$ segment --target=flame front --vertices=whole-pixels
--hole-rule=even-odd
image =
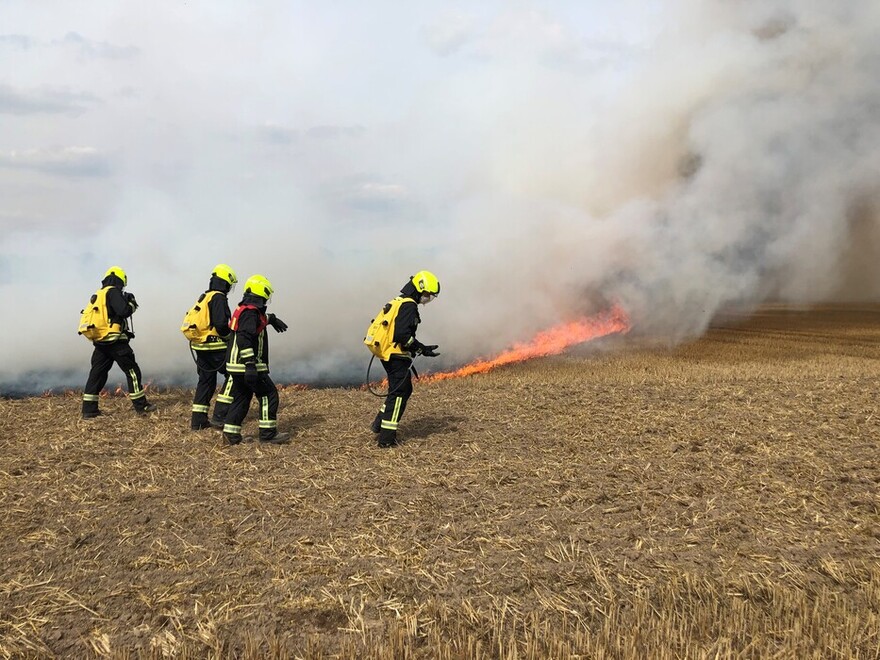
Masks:
[[[493,358],[477,360],[451,372],[442,372],[426,375],[420,379],[423,383],[484,373],[498,367],[535,358],[559,354],[571,346],[613,334],[629,332],[630,326],[629,318],[620,306],[616,305],[610,310],[576,321],[561,324],[540,332],[529,342],[515,344],[510,348]]]

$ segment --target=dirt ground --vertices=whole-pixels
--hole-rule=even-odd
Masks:
[[[730,316],[700,340],[674,349],[637,347],[622,339],[470,378],[418,385],[402,426],[403,446],[381,451],[368,428],[379,401],[362,390],[283,390],[280,428],[295,434],[291,446],[224,445],[216,431],[188,431],[190,390],[154,393],[160,411],[144,419],[134,415],[123,397],[104,398],[105,418],[81,421],[79,394],[0,401],[0,523],[0,657],[314,657],[878,658],[880,650],[880,308],[828,307],[808,310],[766,307],[750,319]]]

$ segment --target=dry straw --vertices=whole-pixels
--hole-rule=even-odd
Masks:
[[[875,392],[880,391],[880,324],[875,310],[828,309],[799,314],[779,309],[752,322],[713,330],[703,340],[676,350],[645,349],[597,354],[590,351],[506,368],[483,376],[418,386],[402,426],[403,446],[391,451],[378,450],[368,429],[376,401],[356,390],[284,390],[280,426],[295,435],[292,446],[222,445],[218,434],[188,431],[189,392],[157,393],[158,414],[136,418],[120,396],[102,401],[107,417],[80,421],[76,395],[0,401],[5,432],[0,437],[0,557],[0,657],[243,658],[875,658],[880,656],[880,426]]]

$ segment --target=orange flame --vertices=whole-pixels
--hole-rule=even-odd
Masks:
[[[277,388],[280,391],[305,391],[311,389],[309,385],[305,384],[295,383],[290,383],[288,384],[278,385]]]
[[[576,321],[561,324],[540,332],[529,342],[516,344],[494,358],[477,360],[453,371],[428,374],[419,379],[423,382],[429,382],[485,373],[498,367],[535,358],[559,354],[571,346],[613,334],[629,332],[630,326],[629,318],[620,306],[616,305],[610,310]]]

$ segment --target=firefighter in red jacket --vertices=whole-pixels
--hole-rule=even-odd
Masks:
[[[106,321],[99,336],[92,340],[94,348],[91,360],[91,367],[83,393],[82,418],[87,419],[97,417],[102,414],[99,408],[100,393],[106,384],[110,370],[115,362],[126,376],[128,394],[136,413],[145,414],[155,410],[156,406],[147,401],[141,371],[129,342],[135,336],[128,328],[128,320],[139,307],[134,295],[123,290],[127,284],[127,275],[121,267],[114,266],[106,271],[99,290],[90,298],[90,303]],[[88,336],[86,329],[81,327],[81,334]]]
[[[401,290],[402,302],[393,321],[394,327],[393,342],[390,355],[381,361],[388,378],[388,394],[384,403],[371,426],[371,430],[378,435],[378,446],[384,448],[397,446],[397,429],[413,390],[410,370],[414,356],[421,355],[431,358],[440,354],[436,352],[438,345],[425,345],[416,339],[416,331],[421,320],[418,309],[419,304],[426,305],[439,295],[440,285],[438,278],[430,271],[418,271]]]
[[[271,284],[263,275],[252,275],[245,284],[243,297],[232,317],[230,324],[232,338],[227,353],[226,369],[232,380],[232,402],[227,413],[223,430],[223,437],[234,446],[242,441],[242,423],[248,412],[251,399],[255,394],[260,403],[259,430],[259,441],[274,444],[286,444],[289,440],[289,433],[279,432],[277,428],[277,414],[279,402],[278,391],[269,374],[269,359],[267,327],[271,325],[276,332],[285,332],[289,327],[273,314],[266,314],[265,309],[274,291]]]

